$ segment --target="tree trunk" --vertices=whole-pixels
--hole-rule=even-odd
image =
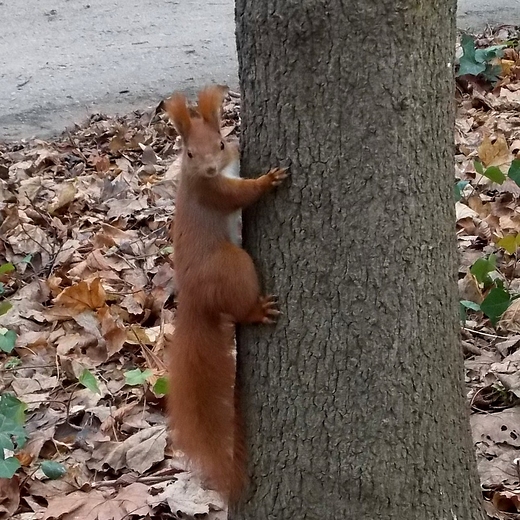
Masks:
[[[291,180],[244,215],[244,243],[259,265],[266,291],[278,294],[283,315],[276,327],[241,328],[238,339],[240,373],[252,478],[249,500],[230,516],[237,519],[448,520],[481,519],[475,463],[464,396],[462,361],[457,335],[453,182],[453,59],[455,44],[455,0],[352,0],[348,1],[272,0],[268,2],[236,0],[236,11],[239,70],[242,91],[243,173],[247,176],[277,165],[290,165]]]

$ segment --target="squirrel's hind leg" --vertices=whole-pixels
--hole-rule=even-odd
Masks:
[[[281,313],[278,308],[276,297],[272,295],[268,295],[264,296],[260,296],[248,315],[243,320],[242,318],[241,323],[254,323],[271,324],[275,323],[278,317]]]
[[[219,252],[219,257],[214,259],[213,265],[222,266],[219,270],[220,276],[219,286],[220,290],[216,292],[217,306],[223,314],[230,315],[236,323],[258,323],[269,324],[274,323],[280,314],[275,297],[271,295],[262,296],[255,268],[252,260],[246,251],[228,242]]]

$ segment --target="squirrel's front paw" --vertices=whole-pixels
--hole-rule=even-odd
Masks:
[[[270,185],[275,187],[281,184],[288,176],[288,171],[287,173],[288,168],[274,168],[269,170],[266,175],[269,179]]]

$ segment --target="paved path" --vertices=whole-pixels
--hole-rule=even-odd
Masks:
[[[515,25],[520,25],[520,0],[458,0],[458,24],[460,28],[482,30],[487,24],[492,25],[506,24]]]
[[[237,88],[238,83],[234,34],[234,1],[228,0],[0,0],[0,138],[11,139],[36,135],[43,136],[58,132],[94,111],[125,112],[148,106],[177,89],[193,90],[206,83],[216,81]]]
[[[234,35],[234,0],[0,0],[0,139],[15,139],[33,135],[44,136],[58,132],[95,111],[114,113],[150,106],[176,89],[193,90],[211,81],[226,83],[235,89],[238,83]],[[481,27],[485,21],[520,23],[520,0],[459,0],[459,24],[463,27]]]

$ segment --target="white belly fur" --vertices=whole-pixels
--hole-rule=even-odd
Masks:
[[[228,228],[230,240],[236,245],[241,246],[241,209],[231,214],[228,218]],[[240,178],[240,162],[238,157],[237,160],[232,161],[229,165],[224,168],[222,172],[225,177],[232,178]]]

